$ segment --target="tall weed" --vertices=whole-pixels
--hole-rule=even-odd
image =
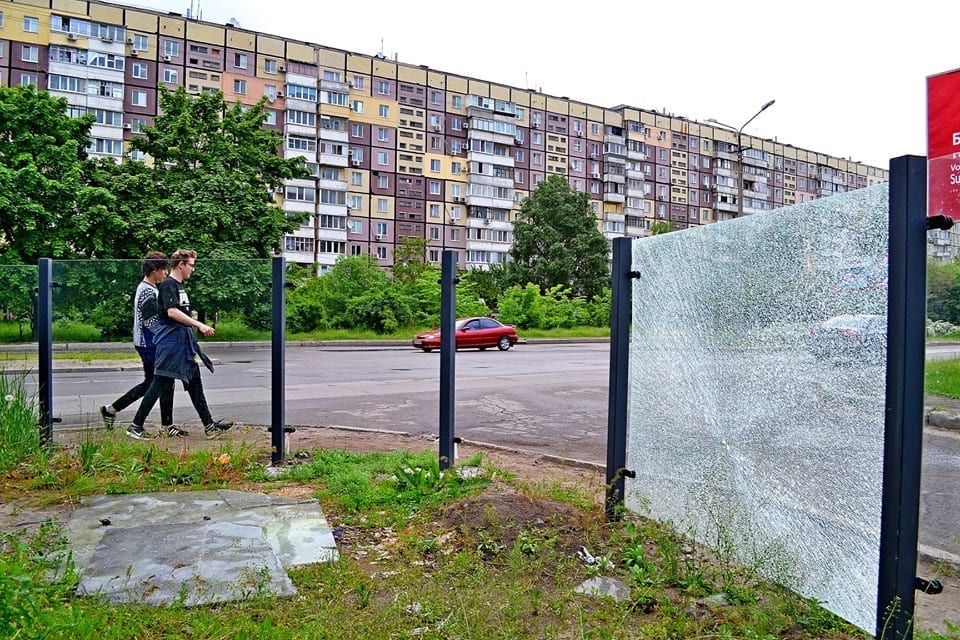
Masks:
[[[28,397],[25,387],[25,374],[9,374],[0,370],[0,472],[5,472],[17,466],[25,457],[39,448],[39,432],[38,427],[39,419],[34,398]]]

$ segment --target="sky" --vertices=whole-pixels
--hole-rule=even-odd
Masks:
[[[711,118],[738,129],[769,100],[777,101],[744,129],[744,133],[886,169],[891,158],[907,154],[926,156],[926,77],[960,68],[960,3],[955,0],[914,0],[894,3],[859,0],[810,0],[794,3],[748,0],[688,0],[682,3],[599,0],[578,4],[528,0],[514,4],[454,2],[446,0],[365,0],[361,1],[259,0],[113,0],[122,4],[185,14],[189,8],[207,22],[222,23],[236,18],[242,28],[371,55],[381,52],[402,62],[609,107],[625,104],[704,122]]]

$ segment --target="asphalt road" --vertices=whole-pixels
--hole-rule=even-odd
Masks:
[[[607,403],[609,343],[523,344],[509,351],[459,351],[456,356],[456,435],[461,438],[603,464],[606,458]],[[286,356],[286,421],[292,425],[359,427],[422,434],[439,433],[439,353],[426,354],[408,347],[375,348],[289,347]],[[921,509],[921,546],[926,550],[943,550],[957,555],[960,519],[960,433],[927,428],[924,437],[923,495]],[[214,349],[211,354],[219,362],[215,375],[204,370],[204,383],[214,416],[254,424],[270,424],[270,351],[265,349]],[[64,420],[57,428],[99,425],[98,407],[115,399],[139,378],[137,368],[127,370],[56,372],[54,380],[55,414]],[[177,422],[198,429],[196,416],[183,389],[178,389],[175,405]],[[835,372],[836,385],[841,389],[845,373],[841,368]],[[120,420],[131,419],[135,406],[121,413]],[[792,420],[785,410],[783,420]]]

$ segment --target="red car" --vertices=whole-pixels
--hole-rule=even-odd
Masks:
[[[496,346],[501,351],[508,350],[519,341],[515,326],[502,324],[494,319],[486,317],[473,317],[456,320],[455,325],[456,330],[455,337],[456,348],[477,348],[481,350]],[[441,334],[439,329],[418,334],[413,339],[413,346],[427,352],[441,348]]]

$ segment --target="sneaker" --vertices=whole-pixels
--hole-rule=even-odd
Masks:
[[[231,428],[234,423],[217,420],[204,427],[204,431],[207,438],[210,439],[214,438]]]
[[[114,425],[116,414],[109,411],[108,406],[105,405],[100,407],[100,414],[102,418],[103,422],[107,429],[112,429]]]
[[[186,431],[181,429],[175,425],[170,425],[172,426],[166,427],[166,435],[170,437],[182,438],[187,436],[190,434]]]
[[[134,439],[141,440],[150,439],[150,437],[145,431],[143,427],[134,424],[130,424],[125,431],[126,435]]]

